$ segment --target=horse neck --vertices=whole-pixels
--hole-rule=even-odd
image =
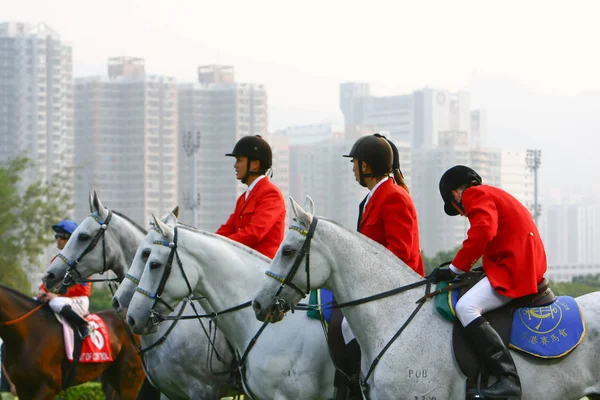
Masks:
[[[36,304],[32,301],[30,302],[9,290],[0,284],[0,337],[7,343],[8,347],[21,346],[27,336],[27,334],[34,324],[31,322],[37,319],[39,325],[39,316],[33,315],[22,321],[11,325],[1,325],[4,323],[15,320],[22,317],[35,308]],[[43,312],[41,310],[37,312]]]
[[[144,238],[146,233],[142,231],[136,226],[126,219],[115,214],[113,223],[117,225],[113,231],[115,233],[114,238],[114,242],[110,243],[111,248],[116,251],[114,255],[108,268],[120,277],[122,277],[127,273],[135,255],[137,248]],[[115,250],[120,248],[120,252]],[[99,243],[100,247],[103,244]]]
[[[191,239],[184,247],[180,241],[179,249],[189,257],[187,263],[199,269],[199,274],[203,276],[194,290],[206,296],[211,307],[217,313],[247,302],[252,299],[266,269],[267,262],[264,258],[236,247],[225,239],[215,236],[208,236],[186,232],[180,238],[185,241]],[[237,347],[238,351],[243,352],[262,324],[255,317],[252,307],[248,307],[219,316],[216,322],[227,338]]]
[[[330,257],[329,262],[331,269],[326,287],[332,290],[338,303],[348,302],[377,294],[418,281],[422,278],[390,252],[369,239],[326,221],[320,221],[318,228],[318,246],[326,246]],[[344,308],[343,312],[354,334],[367,354],[373,354],[377,349],[369,349],[369,343],[381,343],[377,339],[388,341],[398,327],[394,324],[389,324],[390,318],[401,318],[397,321],[406,319],[415,308],[415,301],[423,295],[424,291],[420,289],[413,289],[393,296],[352,307]],[[386,314],[389,318],[380,318]]]

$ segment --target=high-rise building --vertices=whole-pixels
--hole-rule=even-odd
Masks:
[[[351,82],[340,84],[340,107],[345,119],[345,138],[355,140],[364,135],[386,131],[395,144],[411,146],[413,139],[413,95],[385,96],[370,96],[370,89],[368,84]]]
[[[598,245],[600,238],[600,207],[596,198],[591,201],[583,201],[575,203],[554,205],[549,207],[545,213],[540,225],[540,232],[544,241],[548,262],[548,271],[546,276],[553,281],[570,281],[574,276],[590,275],[600,273],[600,249]]]
[[[470,140],[471,119],[470,98],[470,93],[462,91],[455,93],[444,90],[425,88],[412,93],[414,108],[413,106],[414,120],[412,139],[412,146],[415,148],[433,148],[438,145],[440,138],[440,132],[466,132],[467,139]]]
[[[241,137],[249,135],[260,135],[266,138],[268,117],[267,108],[267,94],[265,85],[235,82],[233,66],[210,65],[198,67],[198,83],[186,83],[179,86],[179,138],[190,132],[200,132],[200,140],[196,165],[196,186],[200,196],[197,205],[197,221],[192,220],[193,211],[190,207],[198,200],[198,194],[191,193],[193,172],[192,157],[180,156],[179,190],[182,201],[181,221],[212,232],[225,222],[234,209],[236,199],[247,187],[236,180],[233,165],[235,160],[226,156]],[[275,170],[277,180],[280,174]]]
[[[178,204],[178,169],[179,137],[177,107],[177,86],[174,78],[145,74],[144,59],[120,57],[110,59],[108,63],[108,76],[99,76],[80,78],[75,80],[75,112],[76,218],[81,219],[89,214],[88,193],[96,189],[105,206],[123,213],[138,223],[146,225],[153,213],[160,216]]]
[[[73,189],[69,187],[72,180],[73,154],[73,94],[72,71],[72,50],[70,45],[61,40],[60,35],[44,24],[33,25],[28,23],[6,22],[0,24],[0,161],[18,156],[26,156],[34,162],[35,168],[29,170],[23,181],[24,186],[32,183],[37,178],[50,181],[55,174],[60,173],[70,196]]]
[[[416,148],[432,148],[438,146],[439,132],[450,131],[466,131],[469,139],[472,122],[476,118],[471,116],[470,101],[470,93],[462,91],[455,93],[444,90],[431,89],[427,88],[415,91],[410,94],[390,96],[374,96],[370,94],[369,84],[349,82],[340,85],[340,107],[345,119],[345,128],[346,138],[355,139],[365,134],[380,132],[388,132],[390,137],[396,144]],[[478,144],[482,135],[478,129]]]

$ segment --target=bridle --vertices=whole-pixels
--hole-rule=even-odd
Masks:
[[[289,229],[294,230],[305,236],[306,238],[299,252],[296,256],[294,263],[287,275],[283,277],[271,271],[266,271],[265,274],[269,277],[274,279],[281,283],[276,293],[273,297],[275,299],[275,303],[281,313],[285,312],[289,309],[293,310],[294,306],[288,305],[284,299],[279,296],[284,287],[289,286],[301,295],[303,298],[310,293],[310,246],[318,221],[318,217],[314,216],[308,230],[302,228],[302,227],[294,225],[290,226]],[[307,277],[306,290],[302,290],[295,284],[291,282],[298,270],[303,259],[305,259],[305,270]]]
[[[162,295],[167,281],[172,271],[173,260],[176,259],[180,270],[187,286],[188,294],[186,297],[190,297],[194,294],[184,269],[177,250],[178,228],[174,226],[173,241],[171,242],[160,240],[153,241],[153,244],[160,245],[170,248],[170,252],[156,292],[144,289],[139,286],[139,280],[136,279],[138,283],[135,291],[153,300],[153,304],[149,311],[151,320],[154,325],[158,325],[162,320],[161,314],[156,311],[156,307],[159,303],[163,305],[172,312],[175,310],[167,302],[163,300]],[[158,230],[154,227],[153,229]]]
[[[317,223],[317,217],[313,216],[311,224],[308,230],[298,226],[290,226],[291,229],[296,231],[307,237],[295,259],[291,269],[285,277],[283,277],[271,271],[267,271],[266,275],[282,283],[273,297],[277,308],[279,312],[284,313],[288,310],[294,311],[294,306],[288,305],[286,301],[279,296],[281,292],[287,285],[300,294],[303,298],[310,293],[310,243],[313,238]],[[317,309],[321,309],[326,306],[332,308],[341,308],[354,306],[377,300],[397,294],[426,284],[425,295],[416,302],[416,307],[404,323],[373,360],[369,369],[364,379],[359,379],[364,398],[368,387],[367,383],[374,370],[385,353],[396,339],[398,338],[420,310],[424,304],[426,300],[433,297],[430,293],[432,278],[426,278],[401,287],[367,297],[343,303],[334,303],[317,305]],[[307,277],[307,281],[306,292],[291,282],[296,274],[303,259],[305,259],[305,270]],[[298,305],[298,308],[307,309],[311,307],[304,305]],[[322,317],[320,322],[324,325]],[[339,369],[336,364],[336,369]],[[345,375],[343,371],[339,370]]]
[[[235,306],[219,312],[214,312],[202,315],[198,315],[194,305],[190,300],[194,300],[192,289],[178,253],[178,247],[177,243],[178,235],[178,229],[175,225],[172,242],[161,240],[153,241],[153,244],[168,247],[171,249],[166,263],[165,268],[156,292],[137,287],[135,292],[138,292],[154,301],[149,311],[152,324],[157,325],[163,321],[168,320],[175,320],[167,332],[170,333],[174,326],[179,320],[188,319],[197,319],[201,322],[201,318],[209,318],[214,321],[216,327],[216,320],[218,316],[250,307],[252,302],[250,301]],[[173,317],[168,316],[164,317],[156,310],[156,306],[160,303],[167,307],[172,313],[174,310],[162,297],[166,282],[171,273],[174,258],[176,260],[188,289],[188,294],[185,298],[177,316]],[[230,367],[230,370],[238,369],[242,380],[242,384],[246,389],[246,394],[252,399],[256,398],[245,384],[245,361],[258,338],[269,323],[265,321],[248,345],[241,357],[237,352],[234,352],[236,359],[236,365]],[[196,312],[196,316],[182,316],[183,310],[188,300]],[[216,351],[213,339],[208,335],[210,343],[219,360],[225,364]],[[148,348],[139,351],[140,354],[159,344],[158,342]],[[134,278],[139,283],[140,280],[132,276],[128,279]],[[158,233],[158,229],[155,226],[154,228]]]
[[[105,233],[112,218],[112,211],[108,210],[107,216],[103,221],[100,217],[99,213],[93,213],[89,216],[94,219],[100,226],[100,228],[83,252],[75,259],[70,259],[60,253],[56,256],[59,258],[68,266],[67,271],[63,280],[63,286],[69,286],[73,283],[82,282],[96,282],[100,281],[111,282],[120,281],[120,278],[98,279],[91,280],[86,278],[77,270],[77,266],[86,255],[93,250],[102,238],[103,268],[101,274],[103,274],[107,271],[106,246]]]

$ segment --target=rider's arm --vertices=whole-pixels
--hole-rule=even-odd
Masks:
[[[91,293],[91,284],[86,282],[87,283],[76,284],[69,288],[65,296],[68,297],[75,297],[84,296],[89,297]]]
[[[386,247],[402,260],[406,263],[410,256],[411,251],[414,245],[413,234],[417,220],[415,215],[410,212],[411,208],[407,207],[406,200],[399,194],[395,194],[387,199],[382,205],[382,212],[386,243]]]
[[[243,244],[250,246],[254,245],[264,238],[264,237],[279,220],[285,218],[286,210],[282,195],[277,189],[266,191],[257,201],[254,212],[249,223],[241,229],[229,236],[229,238]]]
[[[477,187],[467,189],[463,192],[462,203],[470,223],[470,227],[467,233],[467,239],[463,242],[462,247],[457,254],[452,262],[452,266],[464,272],[469,271],[472,267],[482,256],[488,243],[496,236],[498,228],[498,212],[492,197]]]
[[[229,217],[225,224],[221,225],[216,232],[216,234],[217,234],[227,237],[231,236],[236,231],[235,226],[236,217],[237,217],[235,210]],[[236,205],[236,211],[238,207],[238,206],[237,202]],[[240,201],[238,198],[238,202]]]

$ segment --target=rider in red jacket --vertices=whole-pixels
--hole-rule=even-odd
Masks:
[[[360,137],[353,146],[349,154],[344,156],[352,159],[354,176],[360,185],[369,189],[369,193],[359,206],[358,231],[388,249],[408,266],[423,277],[424,272],[424,263],[421,255],[416,210],[400,170],[398,150],[393,142],[378,134]],[[336,398],[344,398],[349,390],[349,399],[363,399],[357,383],[361,370],[359,345],[344,318],[341,324],[344,346],[337,344],[341,339],[334,322],[330,323],[329,337],[336,365],[342,369],[351,380],[347,389],[348,381],[338,374],[336,378]]]
[[[485,398],[502,398],[521,397],[521,385],[513,359],[497,333],[482,315],[506,304],[515,298],[535,293],[547,269],[547,262],[543,243],[530,213],[518,200],[503,190],[482,184],[481,177],[469,167],[459,165],[450,169],[442,176],[439,186],[446,214],[453,216],[460,214],[469,218],[470,226],[466,239],[449,268],[438,268],[431,273],[435,281],[450,280],[456,275],[469,271],[476,261],[483,257],[483,266],[486,276],[481,280],[458,301],[456,308],[457,316],[489,372],[498,377],[498,381],[488,388],[480,391]]]
[[[77,329],[81,337],[84,338],[89,335],[89,328],[87,322],[83,317],[89,313],[89,298],[91,291],[91,284],[87,282],[82,282],[68,288],[67,292],[63,295],[59,295],[48,291],[44,283],[41,284],[37,295],[38,300],[49,304],[50,308],[55,312],[64,317],[67,322]],[[62,250],[77,227],[77,223],[70,220],[64,220],[51,227],[54,231],[58,249]],[[55,256],[52,261],[57,257]]]
[[[248,186],[247,190],[237,199],[235,209],[226,222],[215,232],[250,247],[270,258],[274,257],[284,237],[284,233],[286,209],[284,199],[278,187],[265,175],[272,165],[272,153],[269,145],[264,139],[258,136],[245,136],[236,143],[232,152],[226,155],[236,158],[234,166],[237,179]]]

